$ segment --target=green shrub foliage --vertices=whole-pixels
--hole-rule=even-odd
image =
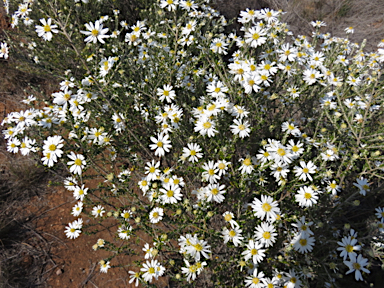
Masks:
[[[380,271],[384,228],[383,187],[383,88],[382,65],[384,50],[368,53],[363,51],[364,46],[320,32],[324,23],[320,21],[313,22],[313,37],[293,36],[287,25],[279,20],[283,12],[243,10],[237,20],[242,26],[238,33],[225,34],[227,21],[205,1],[163,0],[153,3],[142,1],[135,6],[123,5],[123,1],[35,1],[21,2],[12,17],[15,32],[9,34],[9,59],[21,54],[35,62],[36,69],[62,78],[58,90],[44,100],[31,96],[23,101],[30,106],[28,110],[10,113],[3,123],[8,128],[3,131],[10,152],[37,155],[45,166],[55,168],[61,162],[68,172],[63,184],[74,196],[73,220],[63,232],[72,239],[96,233],[101,236],[93,248],[111,251],[110,258],[100,260],[101,273],[115,266],[115,257],[137,257],[125,263],[130,270],[130,281],[144,286],[154,285],[163,276],[174,286],[187,287],[342,287],[356,281],[367,281],[373,271]],[[113,239],[99,231],[102,224],[116,235]]]

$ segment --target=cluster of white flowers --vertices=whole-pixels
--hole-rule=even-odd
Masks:
[[[335,225],[335,218],[313,214],[326,207],[338,213],[345,207],[340,199],[345,195],[346,204],[360,196],[369,197],[375,187],[371,173],[381,173],[383,169],[379,152],[365,153],[363,149],[379,149],[380,133],[370,138],[361,131],[382,107],[382,100],[375,87],[380,75],[380,53],[366,54],[347,40],[319,33],[313,35],[320,44],[320,51],[304,36],[292,38],[286,24],[279,21],[281,13],[270,9],[242,11],[238,20],[242,25],[243,36],[222,33],[226,22],[216,11],[204,4],[210,1],[160,0],[155,9],[160,21],[144,20],[130,26],[123,20],[119,22],[112,19],[121,15],[117,9],[113,11],[114,17],[106,15],[88,23],[79,23],[87,30],[79,30],[83,53],[90,53],[84,62],[88,72],[81,78],[73,77],[71,71],[67,71],[58,91],[52,94],[51,102],[41,109],[32,95],[22,102],[37,108],[8,114],[1,125],[9,125],[3,132],[8,151],[21,154],[38,153],[44,166],[53,167],[59,162],[65,163],[71,175],[64,182],[65,188],[72,192],[76,202],[71,214],[78,219],[66,226],[65,233],[71,240],[79,237],[83,228],[81,215],[92,215],[96,222],[111,217],[117,221],[116,238],[127,243],[141,241],[140,228],[149,229],[154,237],[154,245],[143,244],[145,254],[137,271],[130,271],[130,283],[151,282],[171,271],[191,282],[208,269],[215,269],[218,240],[222,243],[223,250],[239,252],[233,258],[239,262],[241,275],[246,287],[301,287],[317,275],[301,267],[314,264],[309,259],[318,246],[329,240],[324,236],[323,221],[329,226]],[[363,245],[357,242],[357,234],[351,228],[348,235],[341,238],[339,229],[332,227],[329,254],[338,249],[349,274],[355,271],[355,280],[363,280],[362,272],[369,273]],[[40,19],[35,29],[41,41],[55,41],[53,35],[67,30],[63,23],[49,17]],[[31,23],[32,1],[24,1],[13,16],[13,27],[22,19]],[[103,182],[94,187],[87,180],[93,173],[86,170],[91,167],[99,172]],[[384,209],[376,208],[380,233],[384,230]],[[337,281],[332,270],[335,264],[323,273],[322,281]],[[356,164],[357,159],[376,159],[375,166]],[[107,272],[113,261],[100,261],[100,272]],[[8,58],[8,44],[1,43],[0,57]],[[235,47],[232,57],[226,65],[222,56],[229,53],[231,47]],[[93,249],[104,249],[107,241],[100,238]],[[41,129],[41,136],[26,136],[31,129]],[[175,257],[166,265],[163,249]],[[270,261],[275,258],[279,269],[271,271]],[[87,6],[88,1],[75,1],[78,9]],[[173,16],[183,14],[181,22],[173,23]],[[317,20],[311,24],[317,29],[325,25]],[[364,165],[364,170],[346,176]],[[108,197],[121,198],[113,204]],[[295,265],[295,269],[288,268],[285,261]],[[372,88],[360,90],[365,84]],[[179,249],[173,249],[177,239]]]

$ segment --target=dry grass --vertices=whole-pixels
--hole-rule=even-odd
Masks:
[[[213,7],[230,19],[238,17],[240,11],[246,8],[255,9],[267,8],[268,7],[277,10],[281,9],[286,12],[282,20],[290,25],[290,30],[296,35],[311,35],[313,28],[309,23],[314,20],[323,20],[327,25],[323,31],[330,32],[333,36],[342,37],[346,37],[344,29],[351,26],[355,28],[355,33],[348,38],[355,42],[360,43],[365,39],[367,39],[366,51],[372,51],[376,49],[377,45],[384,37],[384,6],[382,0],[284,0],[246,0],[242,1],[224,0],[213,0]],[[232,29],[239,26],[231,26]]]
[[[50,248],[50,244],[36,231],[32,220],[34,215],[30,203],[31,199],[38,197],[43,197],[48,191],[46,187],[48,176],[43,168],[36,167],[36,162],[28,158],[14,157],[7,160],[2,152],[2,163],[0,173],[0,283],[0,287],[36,287],[43,284],[48,267],[52,267],[54,263],[49,254]],[[5,148],[4,142],[0,147],[0,151],[4,152]]]
[[[346,37],[344,29],[348,27],[353,27],[355,31],[353,35],[349,35],[349,39],[354,42],[360,43],[365,39],[367,39],[366,51],[372,51],[376,49],[378,44],[384,37],[384,6],[382,0],[312,0],[264,0],[268,5],[275,9],[281,9],[287,12],[284,16],[283,20],[290,24],[291,29],[295,35],[299,34],[310,35],[312,28],[308,23],[314,20],[323,20],[327,25],[323,31],[330,32],[333,36],[342,37]]]

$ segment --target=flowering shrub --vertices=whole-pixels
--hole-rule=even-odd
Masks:
[[[43,1],[23,1],[12,17],[14,26],[26,31],[18,36],[28,43],[30,58],[48,65],[51,57],[63,59],[63,65],[51,69],[62,72],[60,87],[49,99],[37,99],[31,95],[24,102],[32,106],[28,110],[10,113],[3,123],[8,128],[3,131],[10,153],[36,154],[47,167],[65,167],[69,175],[62,184],[74,195],[73,220],[64,231],[68,238],[74,239],[96,231],[97,224],[104,222],[115,229],[115,240],[99,239],[93,248],[111,251],[111,256],[100,261],[100,272],[106,272],[113,266],[114,258],[128,254],[140,256],[137,261],[125,265],[130,268],[130,283],[149,285],[165,275],[174,286],[211,287],[297,287],[316,285],[329,287],[343,285],[349,281],[365,281],[371,271],[380,269],[383,253],[384,210],[382,197],[383,159],[383,103],[382,50],[365,54],[363,46],[319,32],[323,22],[312,22],[315,30],[311,39],[304,36],[293,37],[286,24],[279,21],[280,12],[267,9],[242,11],[238,19],[242,26],[240,34],[223,32],[227,21],[207,5],[207,1],[162,0],[146,7],[146,18],[129,26],[120,10],[109,8],[96,18],[86,11],[99,8],[103,1],[93,4],[83,0],[56,3]],[[85,226],[84,218],[91,220]]]

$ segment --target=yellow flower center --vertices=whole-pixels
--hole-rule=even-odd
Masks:
[[[300,243],[301,246],[306,246],[307,244],[307,240],[305,239],[300,239],[299,243]]]
[[[168,191],[167,192],[167,197],[170,197],[168,198],[173,197],[174,193],[174,191],[170,190]]]
[[[252,280],[253,285],[254,284],[258,284],[260,280],[258,278],[254,277]]]
[[[229,233],[229,236],[232,237],[232,238],[236,236],[236,232],[233,230],[232,229]]]
[[[148,273],[153,274],[155,273],[155,268],[151,267],[148,269]]]
[[[307,168],[303,168],[302,172],[303,170],[303,174],[304,172],[305,174],[309,173],[309,169]]]
[[[257,255],[258,254],[258,250],[254,248],[251,250],[251,255]]]
[[[50,32],[51,30],[51,29],[50,25],[44,25],[44,27],[43,27],[45,32]]]
[[[198,243],[198,244],[193,245],[194,248],[198,251],[202,251],[203,250],[203,246],[202,245]]]
[[[268,212],[272,209],[272,206],[268,203],[264,203],[262,206],[263,211]]]
[[[97,29],[93,29],[91,32],[92,36],[97,37],[99,35],[99,31]]]
[[[277,149],[277,154],[280,156],[284,156],[286,153],[284,149],[280,148]]]
[[[348,245],[345,246],[345,250],[349,253],[351,253],[353,250],[353,246],[348,244]]]
[[[213,111],[216,107],[216,105],[214,104],[212,104],[208,106],[208,111]]]
[[[216,195],[219,193],[219,189],[215,188],[214,187],[211,191],[211,194]]]
[[[270,239],[271,237],[271,233],[266,231],[266,233],[265,231],[262,235],[264,239]]]
[[[243,165],[247,166],[251,165],[251,160],[248,158],[247,158],[243,161]]]
[[[75,165],[80,166],[82,165],[82,163],[81,159],[76,159],[74,162]]]
[[[359,263],[353,263],[352,265],[355,270],[360,270],[361,266]]]
[[[254,33],[252,36],[253,39],[256,40],[260,38],[260,35],[258,33]]]
[[[203,127],[206,129],[208,129],[213,125],[209,122],[205,122],[203,125]]]
[[[304,194],[304,198],[308,200],[312,198],[312,194],[307,192]]]

